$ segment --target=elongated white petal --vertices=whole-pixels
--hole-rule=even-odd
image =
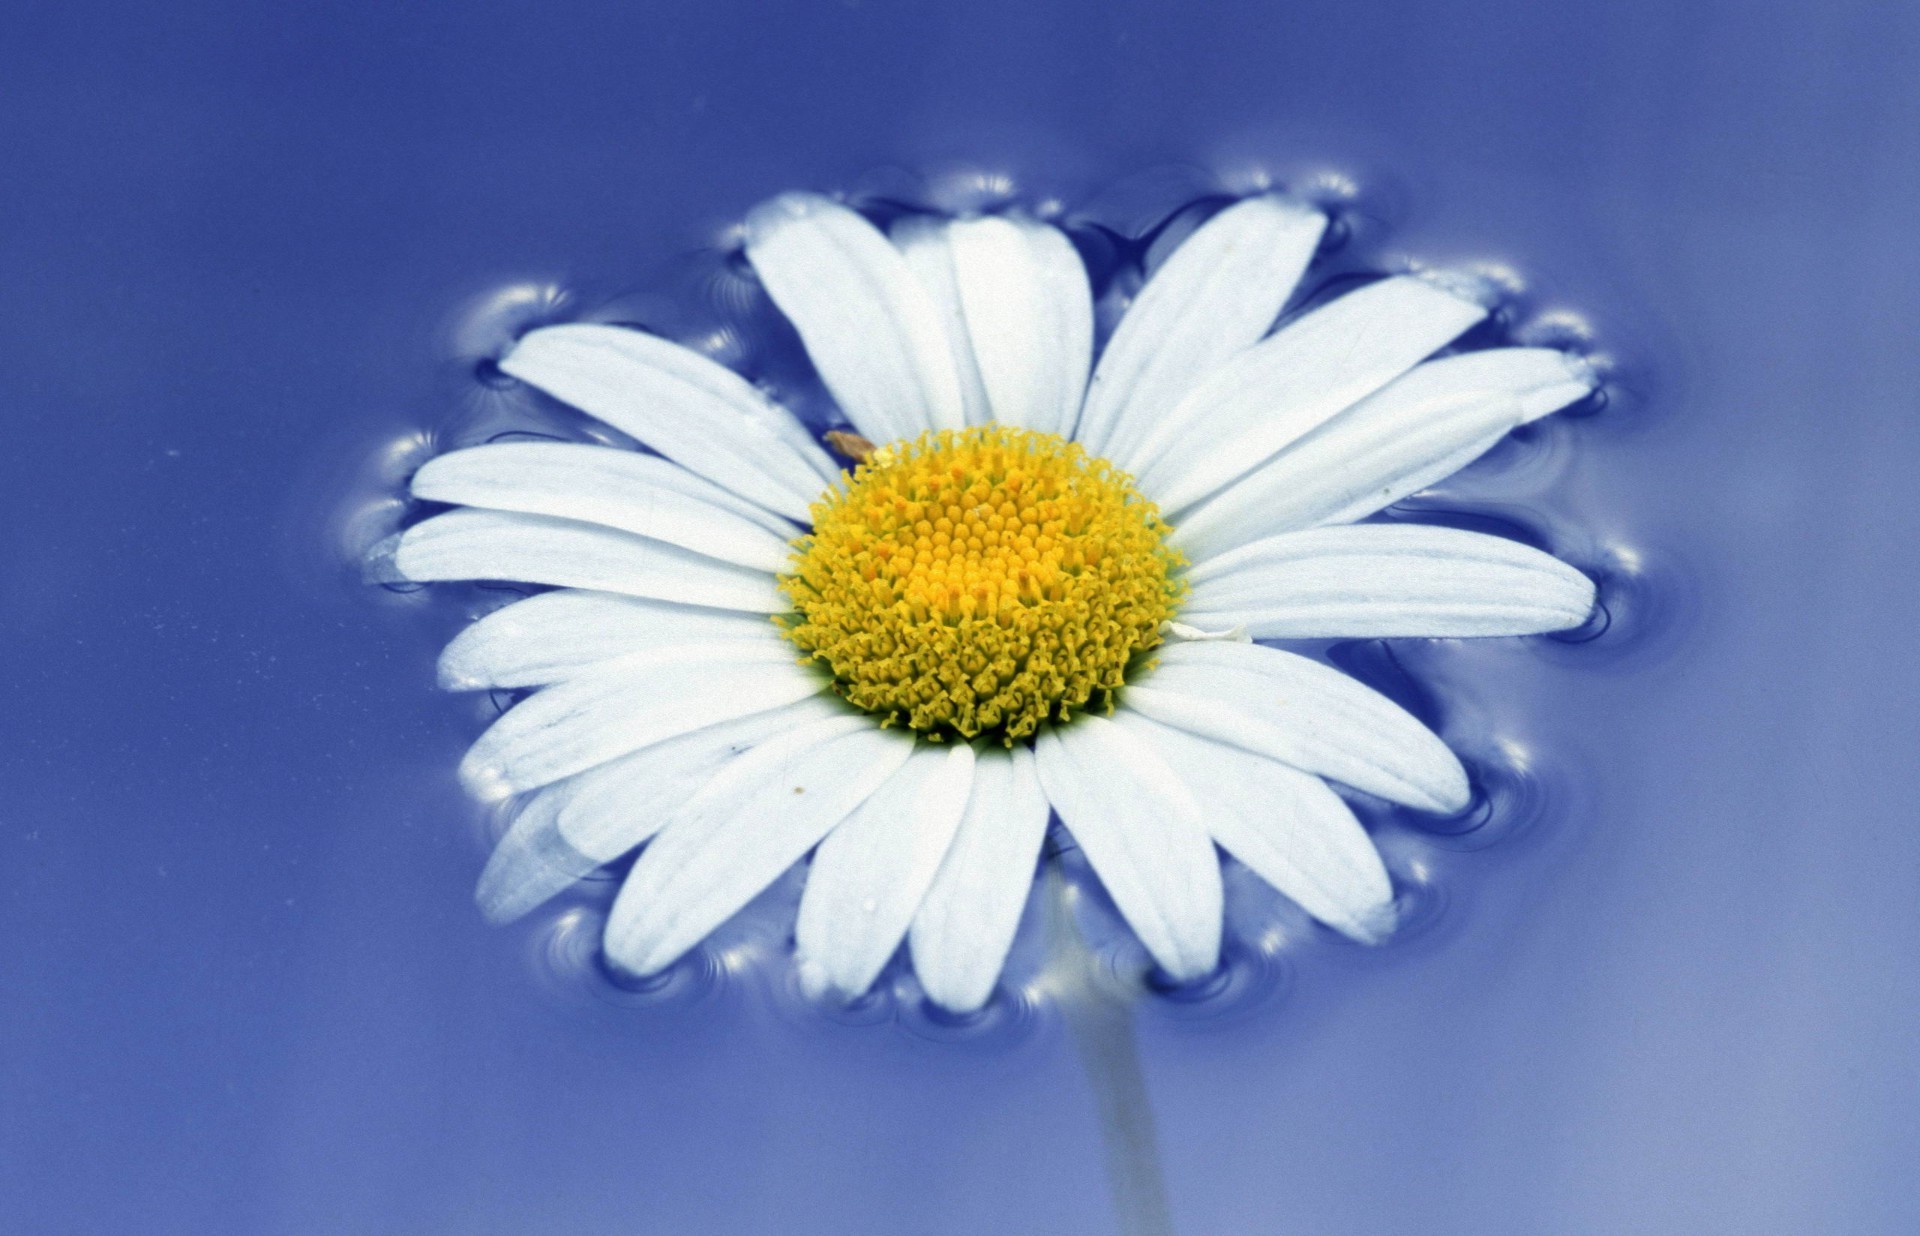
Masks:
[[[1346,675],[1304,657],[1256,644],[1205,642],[1167,645],[1156,654],[1160,663],[1143,681],[1127,689],[1122,704],[1164,724],[1273,758],[1377,796],[1432,812],[1451,812],[1463,808],[1470,798],[1466,775],[1457,758],[1441,740],[1404,709]]]
[[[553,326],[528,333],[500,363],[501,370],[631,435],[654,450],[723,488],[794,520],[807,521],[809,505],[840,475],[837,467],[799,422],[740,376],[698,353],[662,339],[624,328],[582,323]]]
[[[1140,448],[1115,462],[1138,478],[1140,486],[1170,517],[1242,475],[1349,406],[1391,382],[1485,316],[1485,308],[1414,276],[1385,279],[1332,301],[1223,363],[1143,438]]]
[[[540,686],[563,680],[607,661],[651,648],[680,646],[735,638],[764,639],[773,628],[767,616],[733,611],[705,609],[616,594],[569,589],[540,594],[496,610],[465,628],[447,645],[439,660],[440,686],[451,691]]]
[[[662,742],[533,791],[493,850],[476,889],[476,902],[491,923],[511,923],[581,879],[642,843],[731,760],[778,734],[847,714],[843,706],[817,695],[801,702],[712,726]]]
[[[498,924],[516,920],[580,880],[643,843],[730,762],[774,736],[846,714],[844,707],[817,696],[789,706],[713,726],[657,744],[534,791],[496,845],[478,883],[475,900],[489,921]]]
[[[950,221],[942,218],[912,215],[903,217],[892,228],[889,235],[938,309],[954,362],[966,425],[982,425],[992,419],[978,364],[964,318],[950,240]]]
[[[766,512],[758,510],[664,458],[599,446],[567,443],[501,443],[448,453],[429,460],[411,482],[414,496],[432,501],[571,519],[603,525],[673,544],[716,559],[769,572],[782,571],[791,555],[789,543],[801,530]]]
[[[1573,403],[1591,393],[1595,382],[1583,363],[1551,349],[1498,349],[1429,361],[1323,425],[1244,478],[1184,514],[1176,524],[1175,541],[1195,563],[1273,533],[1358,520],[1455,472],[1520,425]]]
[[[1030,892],[1051,809],[1039,782],[1030,748],[988,748],[979,752],[971,794],[956,835],[913,921],[909,939],[916,973],[930,1000],[954,1012],[969,1013],[985,1005],[999,977]]]
[[[720,722],[793,703],[823,689],[824,679],[794,663],[793,649],[774,638],[761,643],[739,640],[647,651],[605,664],[600,672],[543,689],[503,714],[475,743],[461,764],[462,777],[475,795],[492,799],[547,784],[649,745]]]
[[[987,217],[953,222],[947,231],[964,322],[994,422],[1070,435],[1087,385],[1092,345],[1092,295],[1085,268],[1071,243],[1059,230],[1034,220],[1015,217]]]
[[[1549,554],[1504,538],[1440,527],[1368,524],[1326,527],[1268,537],[1215,557],[1188,574],[1191,591],[1182,609],[1182,621],[1205,629],[1243,627],[1257,639],[1506,636],[1578,627],[1592,611],[1595,592],[1592,580]]]
[[[619,965],[643,976],[665,968],[766,888],[890,778],[913,751],[914,739],[898,731],[879,729],[865,716],[847,716],[813,724],[771,740],[732,762],[676,813],[634,866],[613,907],[604,938],[607,954]]]
[[[922,744],[886,784],[858,807],[822,842],[812,861],[796,924],[796,940],[803,982],[816,994],[831,992],[849,1000],[866,992],[899,945],[944,859],[967,804],[976,760],[972,748],[962,743],[943,748]]]
[[[1090,452],[1110,458],[1130,451],[1150,429],[1222,362],[1257,341],[1268,331],[1316,251],[1327,220],[1318,210],[1286,198],[1269,196],[1245,200],[1217,214],[1182,243],[1151,277],[1118,325],[1096,368],[1075,434]]]
[[[393,560],[403,577],[420,582],[455,580],[500,580],[614,592],[685,604],[766,614],[787,610],[771,574],[718,561],[663,542],[596,525],[544,516],[463,508],[425,520],[403,534]]]
[[[475,899],[484,916],[492,923],[503,924],[520,918],[593,871],[600,865],[572,848],[561,835],[555,823],[561,799],[556,787],[549,787],[529,797],[496,845],[476,887]]]
[[[1392,931],[1394,920],[1392,885],[1377,850],[1349,807],[1317,777],[1265,757],[1152,722],[1137,713],[1122,713],[1118,720],[1152,745],[1188,786],[1215,841],[1312,916],[1362,943],[1377,943]]]
[[[965,416],[954,365],[939,311],[898,250],[862,216],[817,194],[788,193],[757,206],[746,219],[747,254],[775,303],[793,323],[823,380],[857,430],[879,445],[914,436],[928,429],[964,427]]]
[[[1086,855],[1112,899],[1154,959],[1175,979],[1191,979],[1209,972],[1217,962],[1222,922],[1222,890],[1218,861],[1194,798],[1154,748],[1118,724],[1098,716],[1082,716],[1065,728],[1043,732],[1035,746],[1038,776],[1049,800]]]
[[[617,859],[654,835],[667,821],[727,765],[771,739],[806,726],[849,715],[847,708],[822,693],[794,704],[724,722],[654,744],[570,778],[541,792],[557,795],[555,824],[564,842],[576,853],[601,864]]]

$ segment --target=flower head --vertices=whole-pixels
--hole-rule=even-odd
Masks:
[[[901,219],[886,233],[854,209],[793,193],[749,215],[746,254],[852,428],[829,437],[861,459],[845,471],[801,422],[741,376],[690,349],[633,329],[570,323],[527,333],[499,363],[504,372],[633,436],[646,452],[568,443],[503,443],[446,453],[418,470],[414,494],[459,507],[411,527],[393,548],[394,567],[410,580],[504,579],[552,587],[478,620],[448,646],[440,669],[449,687],[531,689],[474,743],[461,772],[481,797],[523,799],[481,882],[480,902],[497,919],[522,914],[585,872],[639,850],[607,922],[605,948],[615,964],[645,974],[668,966],[809,853],[796,934],[804,973],[818,988],[860,994],[905,940],[929,997],[959,1011],[988,999],[1015,933],[1050,818],[1057,814],[1150,954],[1175,979],[1201,976],[1217,963],[1222,913],[1217,844],[1335,930],[1372,943],[1393,929],[1392,884],[1366,832],[1332,783],[1423,811],[1458,811],[1469,799],[1464,769],[1441,739],[1388,699],[1315,659],[1250,640],[1518,635],[1580,625],[1594,604],[1592,582],[1544,552],[1493,536],[1367,518],[1459,469],[1520,425],[1585,397],[1594,381],[1580,361],[1552,349],[1505,347],[1440,355],[1488,311],[1457,287],[1418,276],[1383,277],[1272,328],[1318,249],[1327,219],[1311,206],[1274,194],[1229,205],[1170,252],[1098,349],[1089,274],[1064,232],[1021,215]]]

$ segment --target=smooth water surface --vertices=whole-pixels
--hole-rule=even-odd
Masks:
[[[1902,482],[1920,456],[1920,263],[1910,236],[1920,184],[1920,19],[1900,5],[945,4],[373,5],[266,9],[192,1],[159,8],[25,5],[0,44],[0,406],[13,429],[0,471],[0,639],[12,688],[0,768],[0,1230],[37,1234],[1113,1232],[1094,1096],[1059,1017],[1018,1006],[974,1032],[903,1012],[824,1014],[794,997],[777,956],[642,993],[596,974],[587,912],[559,909],[496,932],[470,904],[486,827],[452,775],[488,704],[435,692],[431,662],[458,609],[365,586],[344,555],[411,452],[489,413],[483,357],[503,288],[558,286],[576,303],[696,328],[728,224],[781,188],[951,188],[981,170],[1111,220],[1207,188],[1349,176],[1357,237],[1377,257],[1507,266],[1526,278],[1521,318],[1591,332],[1616,376],[1602,413],[1548,426],[1421,503],[1534,529],[1616,583],[1616,627],[1589,644],[1524,641],[1345,649],[1361,673],[1431,697],[1453,742],[1500,773],[1492,827],[1446,835],[1383,822],[1382,843],[1416,888],[1404,937],[1370,952],[1309,931],[1204,1000],[1149,997],[1134,1018],[1176,1223],[1182,1233],[1901,1233],[1917,1229],[1920,836],[1909,803],[1920,678],[1910,640],[1920,523]],[[1244,939],[1277,921],[1252,889],[1230,882]]]

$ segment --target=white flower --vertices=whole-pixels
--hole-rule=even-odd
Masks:
[[[668,966],[811,851],[796,933],[803,974],[816,989],[863,993],[905,939],[922,986],[942,1006],[969,1011],[990,997],[1025,903],[1050,813],[1056,811],[1147,950],[1176,979],[1216,966],[1223,915],[1216,843],[1333,929],[1371,943],[1393,929],[1392,886],[1368,835],[1327,781],[1427,812],[1459,811],[1470,795],[1462,766],[1444,743],[1393,702],[1323,664],[1251,639],[1506,636],[1578,626],[1595,599],[1590,580],[1549,555],[1504,539],[1443,528],[1359,521],[1463,467],[1516,427],[1587,396],[1594,382],[1581,362],[1548,348],[1499,348],[1429,359],[1485,317],[1486,307],[1437,281],[1404,275],[1367,284],[1268,333],[1322,240],[1323,214],[1277,194],[1241,201],[1206,222],[1162,262],[1097,356],[1088,273],[1062,232],[1022,216],[903,220],[888,237],[858,213],[815,195],[786,195],[756,208],[747,222],[747,256],[855,430],[882,449],[849,477],[795,418],[730,369],[660,337],[598,324],[557,325],[528,333],[500,363],[504,372],[629,434],[658,455],[581,444],[501,443],[447,453],[418,470],[415,495],[461,508],[426,519],[399,539],[393,565],[411,580],[512,579],[556,588],[485,616],[449,644],[440,667],[449,688],[537,688],[481,735],[461,770],[482,797],[528,796],[481,882],[480,903],[497,920],[523,913],[587,871],[644,846],[612,908],[603,945],[615,964],[643,975]]]

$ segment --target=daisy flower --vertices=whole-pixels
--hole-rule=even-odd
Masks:
[[[990,998],[1023,912],[1050,817],[1058,815],[1147,952],[1176,981],[1216,967],[1223,924],[1219,846],[1335,931],[1376,943],[1394,928],[1393,886],[1367,833],[1331,783],[1424,812],[1457,812],[1470,801],[1467,775],[1447,745],[1397,704],[1323,663],[1255,640],[1518,635],[1579,626],[1593,608],[1593,583],[1547,553],[1486,534],[1366,519],[1460,469],[1517,427],[1588,396],[1595,381],[1581,362],[1551,348],[1505,347],[1437,356],[1488,314],[1486,304],[1443,280],[1385,276],[1273,327],[1321,243],[1327,217],[1288,196],[1262,195],[1224,208],[1165,256],[1103,344],[1086,267],[1061,230],[1023,215],[902,219],[888,232],[831,199],[791,193],[756,207],[745,224],[746,256],[852,428],[826,437],[857,464],[846,469],[801,422],[742,376],[690,349],[637,330],[578,322],[531,330],[498,363],[510,376],[632,436],[645,451],[572,443],[496,443],[439,455],[412,478],[417,498],[456,507],[414,525],[389,549],[398,574],[415,581],[507,580],[553,588],[480,618],[449,643],[439,669],[448,688],[530,690],[475,742],[460,771],[475,795],[523,801],[480,883],[482,908],[503,921],[638,848],[604,928],[605,955],[640,976],[664,970],[810,853],[794,938],[808,988],[851,998],[867,990],[904,941],[927,996],[960,1012]]]

